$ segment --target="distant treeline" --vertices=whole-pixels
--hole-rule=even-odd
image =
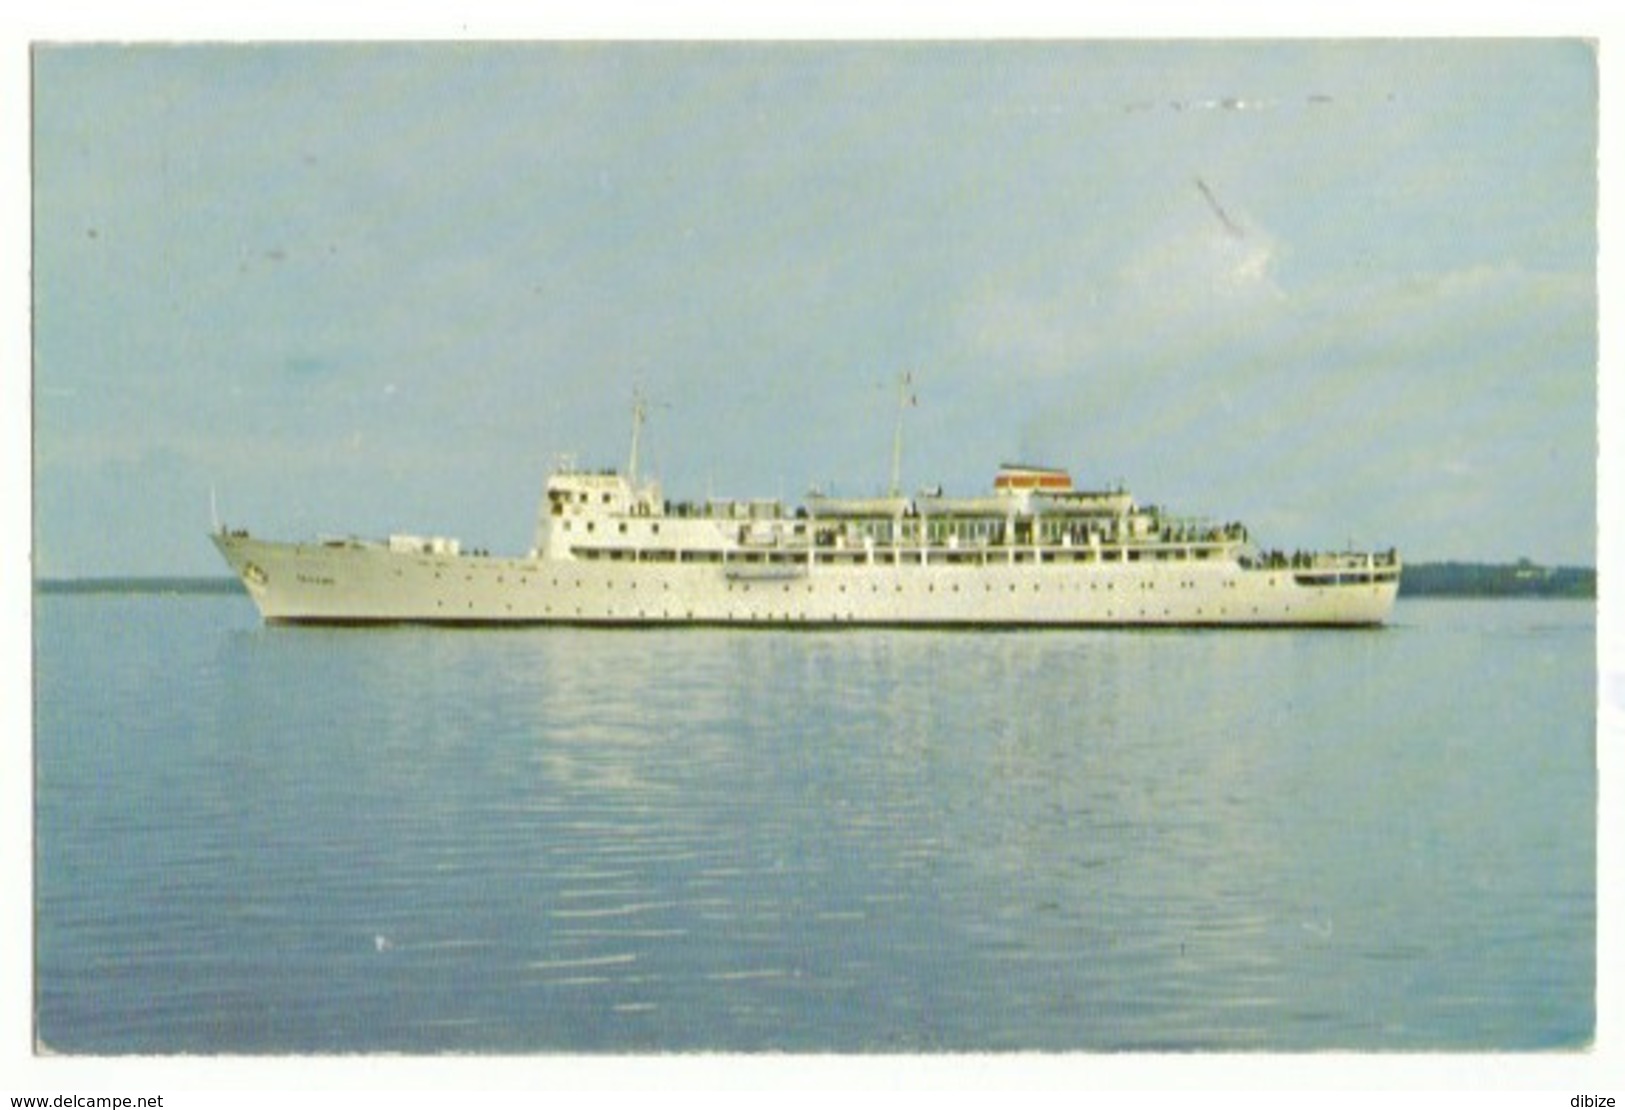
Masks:
[[[1454,562],[1405,564],[1402,572],[1400,596],[1532,598],[1579,598],[1592,599],[1596,597],[1596,569],[1588,567],[1543,567],[1524,560],[1512,564]]]
[[[69,579],[41,579],[36,582],[36,587],[41,593],[92,594],[104,593],[127,594],[236,594],[245,592],[241,583],[237,578],[214,577],[101,577]]]

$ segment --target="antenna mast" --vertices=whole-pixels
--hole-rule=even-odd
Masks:
[[[645,400],[640,390],[634,389],[632,409],[632,429],[628,468],[628,484],[635,486],[637,481],[639,442],[641,428],[646,416],[647,409]]]
[[[898,409],[894,434],[894,438],[890,490],[890,496],[895,497],[900,495],[900,476],[902,445],[903,421],[905,409],[918,403],[912,391],[912,372],[905,372],[898,376]]]

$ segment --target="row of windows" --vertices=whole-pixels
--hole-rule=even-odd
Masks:
[[[1005,526],[979,523],[961,526],[933,523],[926,530],[925,540],[936,545],[963,540],[981,546],[991,541],[996,546],[1007,546]],[[1111,542],[1124,538],[1114,532],[1093,532],[1057,524],[1046,524],[1038,530],[1037,544],[1060,545],[1069,542],[1085,546],[1091,538]],[[855,540],[870,540],[877,544],[890,545],[900,540],[911,544],[920,541],[920,528],[904,528],[899,535],[889,524],[854,527],[851,538]],[[1017,544],[1029,545],[1035,542],[1031,529],[1018,529],[1015,538]],[[616,527],[617,535],[630,534],[627,521],[618,521]],[[660,523],[650,520],[648,534],[660,535]],[[584,531],[595,534],[597,521],[586,520]],[[805,536],[805,524],[796,524],[790,534]],[[564,520],[561,525],[563,531],[573,531],[573,520]],[[1154,557],[1160,558],[1183,557],[1169,550]],[[1198,549],[1196,557],[1203,557],[1200,542],[1193,541]],[[559,506],[555,503],[553,515],[559,515]]]
[[[589,533],[596,533],[596,521],[588,520],[585,524],[585,530]],[[618,533],[624,535],[628,533],[628,526],[626,522],[619,522],[618,527]],[[651,522],[650,529],[652,534],[658,535],[660,531],[660,524]],[[572,531],[572,521],[567,520],[562,523],[562,530],[567,532]]]
[[[1156,590],[1159,584],[1153,580],[1137,582],[1137,588],[1144,590]],[[1182,580],[1175,584],[1180,589],[1193,589],[1199,587],[1195,580]],[[961,592],[961,583],[946,584],[946,589],[955,593]],[[520,586],[529,585],[529,577],[521,574],[516,580]],[[1234,589],[1236,585],[1235,581],[1227,580],[1222,583],[1224,588]],[[870,583],[870,593],[877,593],[880,589],[880,583]],[[495,578],[496,584],[503,584],[507,581],[505,575],[499,574]],[[1115,589],[1115,582],[1108,581],[1103,584],[1106,591]],[[1097,581],[1089,584],[1091,590],[1099,590],[1103,583]],[[738,583],[743,591],[751,590],[751,582]],[[936,592],[937,584],[933,582],[927,584],[927,592]],[[1032,583],[1031,587],[1034,592],[1042,591],[1042,583]],[[901,593],[904,589],[904,583],[894,583],[894,590]],[[464,581],[473,582],[475,577],[471,574],[464,574]],[[993,583],[984,583],[984,591],[992,592]],[[839,592],[847,592],[848,585],[839,583]],[[1011,583],[1007,587],[1012,593],[1018,589],[1017,584]],[[553,577],[550,584],[556,588],[559,584],[559,578]],[[792,587],[788,584],[782,584],[783,592],[789,592]],[[433,576],[440,581],[444,576],[437,570]],[[638,587],[636,581],[630,581],[629,588],[634,590]],[[613,581],[605,583],[605,589],[614,589]],[[808,593],[813,592],[814,586],[809,582],[806,587]],[[579,588],[583,584],[581,579],[576,579],[573,584]],[[670,589],[670,583],[660,583],[663,589]],[[645,556],[645,561],[663,561]],[[394,574],[400,578],[403,572],[397,569]],[[610,552],[611,559],[622,553]],[[669,561],[674,553],[666,553]],[[728,589],[733,590],[734,584],[730,583]],[[706,561],[720,561],[714,557]],[[594,552],[595,557],[601,553]]]
[[[755,583],[759,589],[770,590],[777,586],[782,593],[790,593],[795,585],[790,583]],[[1115,591],[1116,582],[1089,582],[1089,591]],[[1064,583],[1050,583],[1052,591],[1067,592],[1071,590],[1082,592],[1082,584],[1075,585]],[[754,584],[747,582],[729,582],[728,591],[751,592]],[[962,585],[958,582],[943,584],[943,592],[962,593]],[[1155,591],[1159,585],[1153,581],[1145,581],[1135,584],[1139,590]],[[1044,583],[1029,583],[1031,593],[1043,592]],[[893,583],[890,592],[903,593],[906,589],[904,583]],[[1017,593],[1022,584],[1007,582],[1006,587],[1009,593]],[[881,593],[881,583],[869,583],[870,594]],[[926,584],[925,593],[937,593],[938,584],[933,582]],[[1195,588],[1195,582],[1181,582],[1176,585],[1181,589]],[[992,593],[996,589],[994,583],[984,583],[984,593]],[[837,583],[837,592],[848,593],[848,583]],[[806,583],[804,592],[813,593],[816,587],[811,583]],[[1226,588],[1234,588],[1236,583],[1227,581],[1222,584]]]
[[[923,565],[985,566],[1077,563],[1209,561],[1218,557],[1216,551],[1196,550],[1187,555],[1182,550],[1113,548],[1099,550],[1081,549],[977,551],[877,549],[872,556],[865,551],[816,549],[809,551],[698,550],[576,547],[571,550],[576,557],[589,560],[602,559],[611,561],[806,565],[810,560],[817,565],[881,565],[914,566]]]
[[[752,610],[744,613],[729,611],[721,618],[730,622],[738,620],[751,621],[856,621],[855,615],[849,609],[844,614],[835,611],[821,617],[804,611],[796,613]],[[659,619],[695,620],[695,612],[691,609],[675,616],[669,609],[661,609]],[[594,619],[634,619],[632,610],[617,614],[613,609],[606,609],[603,613],[594,615]],[[1133,617],[1157,619],[1157,615],[1140,606],[1136,615],[1125,611],[1122,615],[1125,619]],[[635,619],[646,620],[655,616],[647,610],[637,609]],[[1110,621],[1118,618],[1116,609],[1108,608],[1103,616]],[[1213,615],[1216,619],[1228,617],[1228,610],[1221,606]],[[546,604],[543,608],[543,616],[555,616],[554,606]],[[579,618],[586,616],[582,606],[574,606],[573,615]],[[1160,617],[1174,619],[1172,610],[1164,607]],[[1203,620],[1208,615],[1199,607],[1192,616]],[[445,599],[437,599],[436,610],[444,611],[446,607]],[[468,601],[465,611],[473,612],[473,601]],[[505,612],[513,613],[512,603],[505,605]],[[1252,616],[1259,615],[1260,610],[1256,606],[1251,609]],[[1288,605],[1284,611],[1289,614],[1292,608]]]
[[[1114,591],[1116,583],[1109,581],[1102,583],[1097,581],[1089,583],[1090,591],[1097,591],[1103,588],[1107,591]],[[731,593],[736,587],[742,592],[750,592],[753,584],[749,582],[729,582],[728,589]],[[782,592],[789,593],[793,587],[790,583],[756,583],[766,589],[778,584]],[[961,593],[963,584],[955,582],[944,584],[944,592]],[[1144,581],[1137,584],[1138,589],[1155,590],[1158,584],[1153,581]],[[903,593],[906,586],[902,583],[892,583],[892,592]],[[938,583],[926,583],[926,593],[937,593]],[[1178,582],[1178,589],[1195,588],[1196,582]],[[880,593],[881,584],[870,582],[869,589],[872,594]],[[1042,592],[1043,583],[1030,583],[1031,592]],[[1019,584],[1008,582],[1007,589],[1012,593],[1018,592]],[[529,576],[521,576],[517,579],[518,585],[529,585]],[[612,580],[602,584],[605,590],[612,591],[616,586]],[[848,592],[848,583],[840,583],[836,585],[840,593]],[[994,592],[994,583],[983,583],[985,593]],[[581,588],[584,584],[583,579],[577,578],[573,580],[574,587]],[[549,581],[552,587],[560,586],[560,578],[554,577]],[[627,583],[629,590],[636,590],[639,584],[634,580]],[[807,593],[814,593],[814,584],[808,582],[805,587]],[[670,591],[670,582],[661,582],[661,589]],[[1234,588],[1236,584],[1230,580],[1223,583],[1226,588]],[[495,579],[500,585],[506,579],[499,574]],[[473,582],[473,575],[464,575],[465,581]],[[1064,592],[1069,586],[1063,583],[1058,587]],[[436,579],[443,577],[437,572]]]
[[[569,491],[549,491],[549,498],[551,515],[556,516],[562,515],[565,505],[573,500],[580,504],[587,504],[589,500],[589,494],[585,491],[579,491],[573,499]],[[607,505],[611,504],[612,496],[610,492],[605,491],[600,494],[602,504]]]
[[[1344,571],[1336,573],[1320,572],[1312,574],[1295,573],[1294,578],[1299,585],[1318,587],[1361,584],[1368,585],[1383,582],[1393,582],[1398,580],[1398,570],[1388,570],[1373,572],[1372,571]]]
[[[743,613],[729,612],[720,617],[707,617],[703,619],[731,622],[778,622],[859,623],[859,618],[851,611],[814,614],[803,611],[795,613],[751,610]],[[543,607],[543,617],[571,617],[594,620],[669,620],[694,621],[697,615],[692,609],[676,613],[665,607],[657,614],[645,609],[616,613],[612,609],[588,618],[582,606],[575,606],[572,613],[556,612],[552,604]],[[1120,619],[1158,619],[1141,606],[1136,614],[1123,612]],[[1107,609],[1104,614],[1105,620],[1114,621],[1120,618],[1116,610]],[[1221,621],[1229,616],[1227,610],[1221,607],[1211,616]],[[1161,617],[1175,621],[1171,610],[1164,608]],[[1197,619],[1208,619],[1203,610],[1198,609],[1193,616]],[[437,600],[436,609],[445,612],[445,600]],[[509,603],[504,610],[511,615],[513,608]],[[1254,606],[1250,612],[1256,617],[1260,611]],[[474,607],[471,601],[465,611],[472,612]]]

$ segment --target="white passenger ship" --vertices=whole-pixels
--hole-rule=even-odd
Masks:
[[[1286,554],[1260,552],[1239,523],[1212,525],[1138,505],[1126,490],[1078,490],[1063,469],[1005,464],[987,495],[958,498],[932,492],[906,497],[893,494],[853,500],[812,494],[794,511],[775,499],[668,502],[656,482],[639,482],[636,461],[643,406],[635,406],[631,460],[625,473],[561,466],[547,479],[531,552],[514,557],[467,551],[454,539],[411,535],[281,543],[218,527],[212,538],[268,623],[365,623],[814,626],[965,626],[969,627],[1379,625],[1391,614],[1402,568],[1395,552]]]

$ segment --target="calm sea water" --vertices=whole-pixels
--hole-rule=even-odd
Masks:
[[[1595,861],[1594,620],[1586,603],[1401,601],[1393,627],[1374,632],[1044,633],[318,630],[265,628],[240,596],[42,596],[36,606],[37,1031],[43,1049],[73,1053],[508,1052],[1078,1050],[1534,1049],[1584,1047],[1594,1033]]]

